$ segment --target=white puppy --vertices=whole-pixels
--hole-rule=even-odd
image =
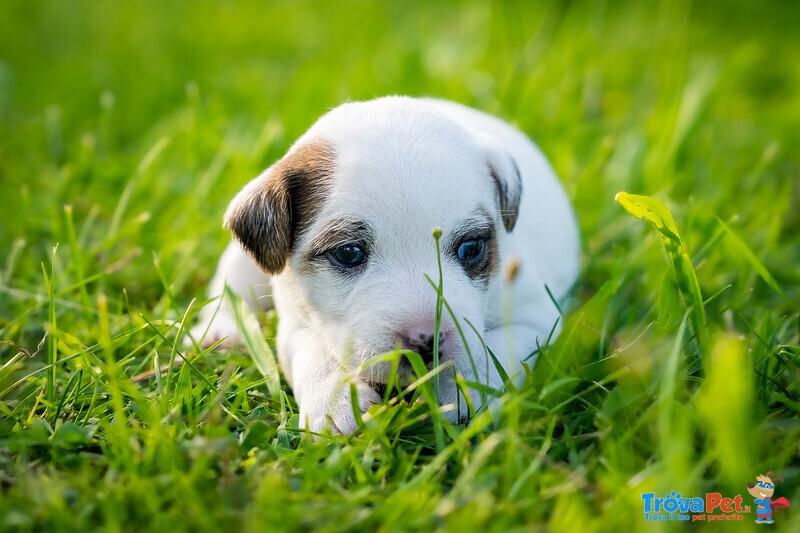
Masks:
[[[573,212],[557,177],[541,153],[522,133],[500,120],[458,104],[437,100],[390,97],[338,106],[318,120],[291,148],[287,155],[245,186],[230,204],[224,220],[236,240],[225,250],[209,294],[219,296],[225,283],[255,308],[265,292],[270,292],[279,318],[277,342],[279,362],[299,404],[301,425],[317,433],[326,427],[347,434],[356,430],[349,386],[355,385],[362,411],[380,400],[375,386],[388,380],[390,362],[369,366],[368,359],[399,347],[418,352],[432,368],[437,293],[424,276],[438,282],[437,255],[432,230],[440,228],[444,297],[462,328],[474,361],[474,367],[450,314],[444,311],[438,343],[439,362],[451,365],[466,379],[500,389],[504,385],[483,344],[493,351],[509,375],[519,382],[524,375],[522,361],[548,338],[560,314],[545,287],[558,299],[564,298],[578,274],[578,233]],[[206,332],[205,345],[227,336],[230,343],[240,338],[229,310],[223,304],[212,324],[213,305],[203,309],[203,322],[193,332]],[[450,368],[440,373],[440,402],[450,420],[463,419],[467,409]],[[403,363],[400,372],[409,379],[411,367]],[[475,408],[480,406],[479,393],[470,392]]]

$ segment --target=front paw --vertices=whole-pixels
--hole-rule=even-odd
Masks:
[[[358,428],[353,410],[350,385],[345,383],[326,399],[317,392],[303,399],[300,409],[301,427],[305,427],[313,433],[321,433],[328,427],[334,434],[352,435]],[[371,406],[381,402],[381,396],[370,386],[364,382],[359,381],[355,383],[359,410],[362,414]]]

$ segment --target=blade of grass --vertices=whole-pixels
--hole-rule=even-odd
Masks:
[[[438,272],[438,285],[436,289],[437,294],[435,314],[435,323],[433,341],[433,360],[434,368],[439,366],[439,336],[441,331],[441,327],[443,299],[443,275],[441,259],[440,239],[443,231],[438,227],[433,230],[432,235],[434,239],[436,251]],[[433,386],[434,396],[439,399],[439,379],[438,374],[434,378]]]
[[[708,331],[703,301],[697,278],[692,263],[672,215],[660,201],[652,197],[629,194],[625,192],[619,192],[614,199],[629,213],[653,226],[661,238],[663,247],[669,262],[671,271],[682,296],[686,308],[691,309],[690,314],[691,321],[702,353],[705,354],[708,344]]]
[[[79,368],[77,371],[73,372],[67,384],[64,388],[56,410],[55,415],[53,418],[53,425],[58,420],[62,411],[64,405],[71,392],[75,389],[77,397],[77,391],[80,387],[83,372],[83,368]]]
[[[158,140],[145,155],[138,166],[133,176],[126,185],[121,195],[109,225],[108,234],[108,239],[112,239],[119,229],[123,217],[129,203],[135,187],[159,156],[170,143],[170,138],[163,137]]]
[[[265,338],[258,320],[242,299],[226,286],[224,290],[226,301],[233,314],[237,328],[259,372],[267,379],[266,385],[271,399],[278,401],[280,396],[280,376],[276,358]]]
[[[750,263],[753,268],[765,282],[789,303],[796,308],[796,304],[781,288],[775,279],[764,265],[745,242],[719,217],[715,217],[717,221],[724,231],[729,239],[734,245],[739,253]]]
[[[49,404],[54,403],[57,372],[58,350],[58,340],[56,318],[55,293],[55,279],[56,257],[58,247],[58,243],[52,248],[50,276],[49,277],[44,269],[44,263],[42,266],[48,297],[48,318],[49,322],[48,339],[48,361],[49,368],[47,373],[46,390],[46,398]]]

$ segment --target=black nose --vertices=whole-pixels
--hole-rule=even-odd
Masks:
[[[420,355],[426,364],[433,362],[433,334],[428,334],[416,332],[415,333],[402,335],[403,347],[408,350],[416,352]],[[439,332],[439,343],[438,350],[440,357],[442,354],[442,347],[445,336],[443,332]]]

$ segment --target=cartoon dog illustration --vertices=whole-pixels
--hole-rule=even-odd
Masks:
[[[782,509],[790,507],[790,503],[787,499],[783,497],[772,500],[775,489],[775,483],[783,483],[783,478],[779,478],[772,479],[773,472],[769,471],[766,475],[758,474],[756,484],[751,483],[747,483],[748,491],[755,499],[756,508],[756,524],[774,524],[772,516],[774,509]]]

